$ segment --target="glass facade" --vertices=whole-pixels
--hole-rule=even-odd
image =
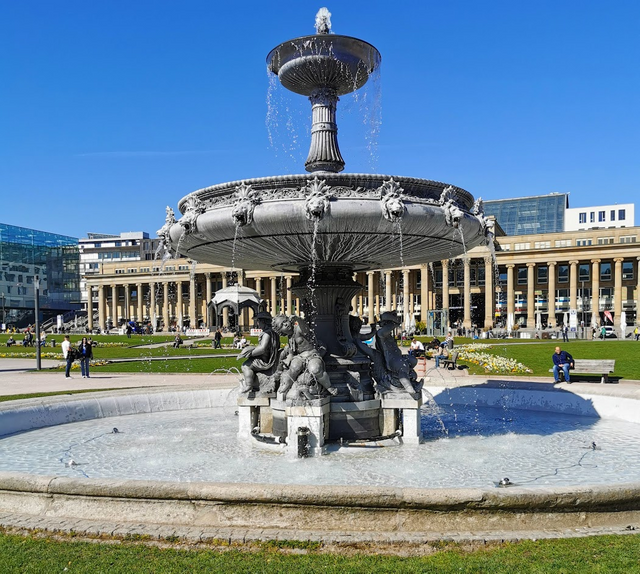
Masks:
[[[488,200],[484,202],[484,211],[486,216],[494,216],[507,235],[520,235],[562,232],[564,228],[565,210],[568,206],[568,194],[551,194],[548,195],[500,200]]]
[[[2,322],[19,328],[35,322],[35,275],[40,277],[40,308],[43,321],[60,314],[80,308],[80,288],[78,239],[72,237],[24,228],[0,223],[0,303],[2,307]]]

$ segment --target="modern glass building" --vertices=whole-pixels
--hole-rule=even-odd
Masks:
[[[79,262],[78,239],[72,237],[0,223],[0,300],[2,315],[2,323],[20,328],[35,322],[35,276],[40,278],[40,308],[42,321],[52,319],[57,315],[80,309]]]
[[[546,195],[498,200],[488,200],[484,202],[484,211],[486,216],[494,216],[507,236],[550,233],[559,233],[564,231],[565,211],[568,206],[568,193],[553,193]]]

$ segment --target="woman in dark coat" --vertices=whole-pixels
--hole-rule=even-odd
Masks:
[[[78,356],[80,360],[82,378],[89,378],[89,369],[90,361],[93,357],[92,350],[92,345],[90,341],[85,337],[83,337],[82,340],[78,346]]]

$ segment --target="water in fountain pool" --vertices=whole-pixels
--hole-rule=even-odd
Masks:
[[[492,487],[505,475],[515,484],[523,486],[613,484],[635,480],[640,469],[640,425],[626,422],[509,409],[437,406],[432,403],[423,409],[422,427],[426,440],[418,448],[397,447],[397,442],[387,441],[387,448],[330,445],[330,456],[301,460],[288,458],[281,450],[264,450],[264,445],[239,443],[236,438],[237,420],[231,407],[123,416],[62,425],[15,435],[0,440],[0,470],[39,474],[99,478],[118,478],[179,481],[261,482],[292,484],[349,484],[424,487]],[[78,464],[68,466],[70,459]]]

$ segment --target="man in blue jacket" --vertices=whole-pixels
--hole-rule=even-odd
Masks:
[[[552,358],[554,365],[553,367],[554,383],[559,383],[559,373],[562,368],[565,380],[570,385],[570,380],[569,369],[574,367],[574,359],[568,352],[562,351],[560,347],[556,347]]]

